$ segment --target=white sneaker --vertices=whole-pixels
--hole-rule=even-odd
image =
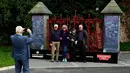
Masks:
[[[65,57],[64,62],[67,62],[67,59]]]
[[[63,59],[62,62],[65,62],[65,59]]]

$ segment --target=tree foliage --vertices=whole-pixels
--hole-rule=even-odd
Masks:
[[[8,44],[9,42],[10,37],[9,39],[9,37],[12,33],[13,35],[15,31],[15,27],[18,25],[20,25],[26,27],[30,27],[31,23],[31,16],[28,15],[28,11],[38,2],[35,0],[0,0],[0,45],[1,43]]]
[[[100,16],[98,17],[103,16],[100,13],[101,10],[107,5],[110,0],[0,0],[0,44],[1,42],[4,43],[2,42],[8,43],[8,42],[10,38],[8,37],[12,34],[14,34],[14,30],[17,25],[20,25],[27,28],[27,27],[31,27],[31,15],[28,14],[28,13],[34,6],[38,1],[42,1],[50,10],[53,14],[54,15],[58,15],[62,14],[63,17],[69,16],[73,16],[76,9],[77,11],[77,16],[78,14],[86,17],[87,17],[87,14],[91,14],[93,16],[91,17]],[[117,2],[121,2],[123,0],[116,0]],[[99,9],[99,11],[94,10],[98,7]]]

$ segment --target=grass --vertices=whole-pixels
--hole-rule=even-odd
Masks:
[[[12,57],[11,58],[11,54],[12,48],[8,46],[0,46],[0,67],[2,67],[14,65],[14,61]]]
[[[120,46],[120,51],[130,51],[130,42],[124,42],[122,43],[121,41]]]

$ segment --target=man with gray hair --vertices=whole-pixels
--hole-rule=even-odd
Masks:
[[[23,68],[23,73],[29,73],[29,59],[30,53],[29,44],[31,44],[32,40],[32,33],[30,29],[25,30],[30,34],[30,37],[25,36],[21,35],[23,34],[25,29],[21,26],[17,26],[15,32],[16,30],[16,34],[12,35],[11,36],[13,50],[12,51],[12,57],[14,58],[15,62],[15,73],[21,73],[21,69]]]
[[[58,25],[56,24],[54,24],[54,30],[51,32],[50,37],[50,42],[51,50],[51,54],[52,58],[51,56],[51,61],[54,62],[54,57],[55,47],[56,49],[56,61],[58,62],[59,57],[59,53],[60,41],[60,30],[58,30]]]
[[[81,63],[82,62],[84,62],[85,64],[86,60],[86,53],[87,39],[87,31],[83,29],[83,25],[81,23],[79,26],[79,30],[77,36],[78,43],[76,44],[78,44],[78,48],[80,56]]]

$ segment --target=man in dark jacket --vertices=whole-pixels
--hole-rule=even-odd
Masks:
[[[78,43],[76,44],[78,44],[78,48],[80,56],[80,60],[83,62],[86,62],[86,53],[87,39],[87,31],[83,29],[83,25],[81,23],[79,26],[79,30],[77,36]]]
[[[72,28],[70,32],[69,31],[69,36],[70,40],[69,41],[69,45],[70,57],[70,61],[76,61],[76,53],[77,49],[77,45],[76,41],[77,43],[77,38],[76,29]]]
[[[24,36],[21,34],[24,32],[24,28],[20,27],[22,26],[17,26],[16,29],[16,34],[12,35],[11,37],[13,50],[12,53],[12,57],[14,58],[15,62],[15,73],[21,73],[22,66],[23,68],[23,73],[29,73],[29,61],[30,51],[29,44],[31,44],[32,40],[32,33],[30,29],[27,29],[27,31],[30,35],[30,37]]]
[[[51,61],[54,62],[54,57],[55,47],[56,49],[56,60],[58,63],[59,54],[60,40],[60,30],[58,30],[58,25],[56,24],[54,26],[54,30],[51,32],[50,39],[51,51],[52,57],[51,56]]]

